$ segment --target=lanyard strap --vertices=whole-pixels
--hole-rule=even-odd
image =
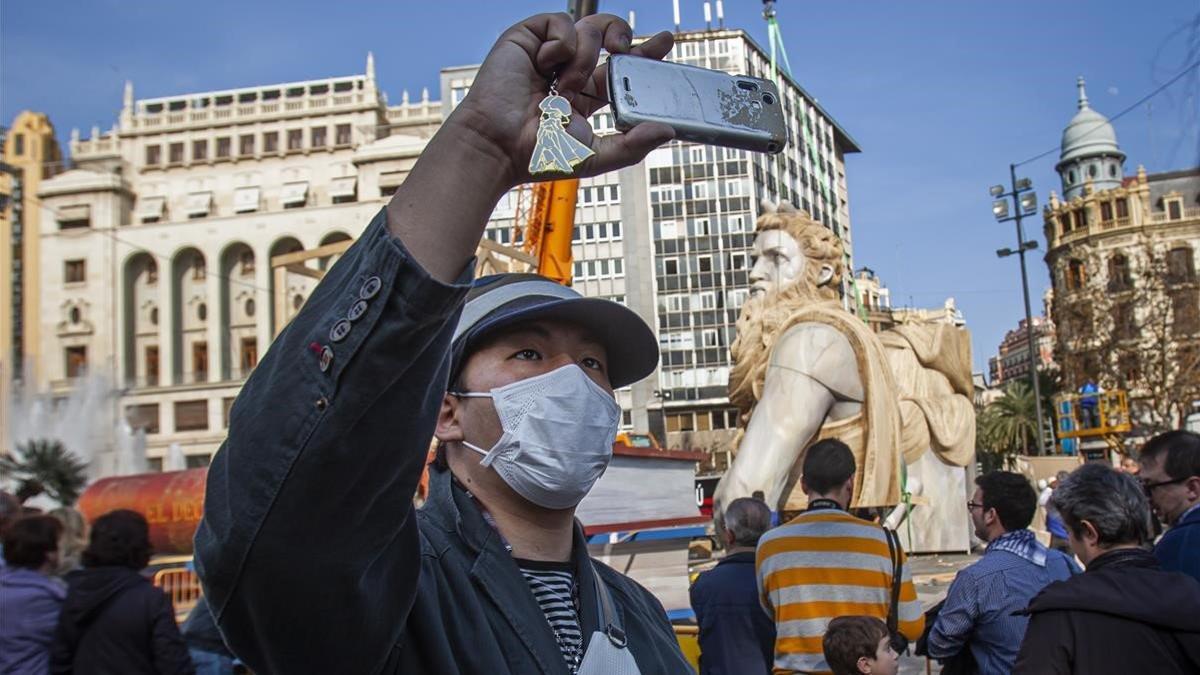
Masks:
[[[806,510],[811,511],[825,509],[843,510],[840,504],[834,500],[825,498],[819,498],[810,502]]]

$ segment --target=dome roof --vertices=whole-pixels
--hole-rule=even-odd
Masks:
[[[1081,76],[1077,82],[1079,92],[1078,111],[1063,131],[1061,146],[1060,163],[1083,157],[1102,155],[1114,155],[1124,159],[1125,155],[1120,150],[1113,127],[1108,118],[1090,108],[1085,89],[1085,81]]]

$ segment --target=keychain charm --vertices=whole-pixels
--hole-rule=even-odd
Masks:
[[[537,141],[529,163],[529,171],[532,176],[537,177],[555,174],[572,174],[575,166],[595,153],[589,147],[573,137],[566,130],[571,118],[571,107],[569,101],[559,95],[553,83],[546,98],[539,103],[541,113],[537,135]]]

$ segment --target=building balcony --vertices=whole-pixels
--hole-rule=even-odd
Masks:
[[[1153,224],[1159,224],[1182,223],[1195,220],[1200,220],[1200,207],[1194,207],[1192,208],[1185,208],[1181,210],[1181,218],[1170,218],[1169,212],[1155,212],[1150,215],[1149,222]]]
[[[216,123],[221,125],[259,122],[267,119],[313,112],[321,115],[378,103],[362,90],[343,93],[332,93],[324,95],[306,95],[298,98],[229,105],[215,105],[210,107],[173,112],[146,112],[147,102],[138,102],[141,110],[132,117],[131,130],[172,130],[194,126],[206,126]]]
[[[125,389],[129,391],[136,391],[152,389],[181,388],[193,389],[201,385],[225,386],[236,385],[245,381],[253,371],[253,368],[243,369],[242,368],[228,369],[222,377],[216,382],[209,383],[207,372],[193,372],[176,374],[173,382],[161,377],[136,376],[124,378],[123,383]],[[60,388],[69,388],[75,380],[60,380],[51,384]]]
[[[1065,233],[1059,233],[1059,227],[1047,228],[1051,233],[1049,241],[1049,248],[1072,244],[1092,236],[1112,234],[1136,229],[1144,225],[1159,225],[1182,224],[1200,220],[1200,206],[1182,209],[1181,218],[1171,218],[1168,212],[1154,212],[1145,217],[1143,221],[1139,222],[1130,216],[1113,218],[1092,223],[1087,226],[1073,229]]]

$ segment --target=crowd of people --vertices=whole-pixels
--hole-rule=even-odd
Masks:
[[[1200,673],[1200,434],[1172,430],[1145,442],[1137,459],[1114,468],[1094,462],[1056,475],[1039,496],[1027,475],[999,470],[979,476],[967,506],[975,534],[985,545],[982,558],[958,572],[943,601],[921,614],[905,557],[885,528],[848,513],[855,468],[850,450],[836,440],[823,440],[807,449],[801,482],[809,499],[807,511],[772,530],[766,506],[745,498],[729,504],[724,539],[731,548],[721,563],[695,580],[691,597],[700,627],[701,674],[773,673],[895,674],[907,641],[916,641],[915,652],[940,661],[943,673]],[[1043,544],[1031,528],[1038,505],[1046,507],[1050,546]],[[1156,540],[1154,524],[1160,521],[1168,529]]]
[[[152,554],[148,523],[140,513],[120,509],[97,518],[89,528],[81,513],[73,509],[59,509],[47,514],[25,511],[11,494],[0,494],[0,673],[16,675],[42,675],[49,673],[190,674],[196,672],[175,618],[172,601],[143,574]]]

